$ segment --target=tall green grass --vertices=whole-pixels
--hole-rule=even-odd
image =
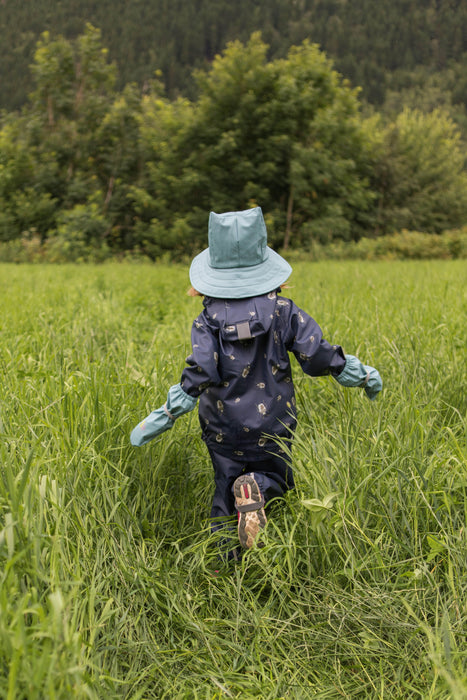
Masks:
[[[465,261],[413,263],[331,263],[295,265],[290,295],[320,322],[326,337],[380,370],[386,386],[376,402],[369,402],[361,390],[344,389],[330,378],[310,379],[295,371],[300,420],[292,456],[298,488],[272,507],[262,549],[250,550],[240,564],[220,570],[207,519],[213,487],[210,464],[199,434],[196,412],[180,419],[172,431],[142,449],[131,448],[127,435],[137,420],[164,401],[167,388],[178,381],[189,347],[190,322],[200,309],[200,300],[186,297],[187,271],[184,267],[136,266],[0,266],[0,435],[0,697],[8,700],[54,698],[189,698],[207,700],[226,698],[467,698],[467,577],[466,573],[467,415],[466,347],[467,267]]]

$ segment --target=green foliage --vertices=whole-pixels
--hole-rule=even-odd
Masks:
[[[407,230],[374,238],[362,238],[357,242],[350,242],[338,241],[324,246],[314,242],[308,251],[290,251],[287,256],[291,262],[295,260],[325,260],[329,259],[344,260],[443,260],[467,259],[467,231],[465,228],[436,235]]]
[[[74,42],[59,38],[53,42],[47,32],[38,45],[33,70],[37,89],[32,93],[30,106],[18,120],[9,119],[0,133],[0,197],[3,212],[0,222],[3,240],[18,237],[27,232],[38,232],[43,240],[49,235],[54,235],[54,248],[62,254],[68,249],[67,259],[81,258],[83,252],[81,243],[86,247],[96,235],[88,233],[92,227],[87,220],[81,233],[69,235],[69,210],[76,226],[83,210],[96,216],[93,227],[100,231],[104,217],[108,250],[132,247],[133,242],[128,234],[134,220],[127,200],[129,184],[139,165],[137,116],[140,107],[139,96],[130,85],[118,96],[113,91],[114,67],[107,62],[107,51],[101,47],[99,31],[88,25],[84,34]],[[74,255],[70,250],[73,240],[79,249]],[[57,247],[57,237],[63,237],[62,245]]]
[[[0,130],[0,239],[4,241],[17,237],[21,232],[21,226],[17,219],[18,213],[16,205],[16,199],[19,193],[32,182],[33,167],[34,163],[26,146],[20,138],[20,125],[9,122]]]
[[[74,65],[71,43],[62,38],[51,41],[49,32],[45,32],[38,43],[35,55],[35,60],[31,70],[36,85],[36,89],[31,96],[33,104],[37,110],[42,113],[47,120],[48,125],[52,127],[58,118],[71,116],[74,103]]]
[[[283,243],[286,228],[286,246],[305,220],[313,219],[317,230],[326,230],[326,236],[331,239],[335,234],[328,230],[330,219],[344,237],[358,236],[357,222],[374,197],[368,187],[368,150],[363,130],[359,121],[356,94],[345,85],[323,53],[308,43],[292,49],[286,59],[268,62],[266,46],[258,35],[253,35],[247,44],[231,43],[221,57],[217,56],[210,71],[198,74],[199,99],[195,106],[183,101],[169,105],[157,98],[152,105],[150,122],[146,117],[144,124],[144,139],[151,144],[155,162],[150,172],[150,192],[153,202],[160,201],[166,212],[157,211],[159,221],[169,221],[175,212],[186,213],[192,225],[201,224],[199,213],[211,210],[237,210],[259,203],[270,216],[269,236],[272,244]]]
[[[91,259],[95,260],[104,259],[109,253],[106,238],[108,232],[109,224],[99,212],[96,205],[76,205],[72,210],[64,211],[59,217],[57,230],[49,237],[46,248],[48,261],[64,261],[76,262]]]
[[[175,258],[174,250],[179,252],[177,257],[189,263],[191,257],[183,252],[186,247],[186,241],[191,240],[193,233],[184,219],[176,219],[170,233],[155,219],[141,233],[140,243],[130,251],[120,252],[109,247],[108,238],[109,233],[104,224],[104,219],[98,215],[95,208],[78,206],[76,211],[68,212],[64,218],[67,223],[43,242],[35,231],[24,232],[20,238],[0,243],[0,261],[20,263],[55,262],[101,262],[108,259],[120,260],[132,262],[169,261]],[[467,231],[465,228],[436,235],[407,230],[374,238],[361,238],[358,242],[339,240],[324,245],[314,240],[305,248],[294,248],[283,252],[290,262],[336,260],[452,260],[467,258]],[[82,223],[98,234],[86,242],[79,227]],[[96,215],[98,222],[91,220]]]
[[[253,34],[247,44],[232,42],[207,71],[197,71],[198,100],[166,99],[157,77],[142,95],[134,84],[117,93],[114,89],[115,72],[101,43],[100,31],[88,24],[84,34],[72,42],[45,34],[38,45],[33,70],[37,86],[21,115],[5,115],[0,131],[0,240],[29,240],[39,235],[45,257],[73,259],[119,255],[132,251],[156,259],[167,255],[180,259],[205,248],[207,212],[241,209],[259,204],[265,212],[271,246],[307,249],[338,241],[353,241],[404,229],[437,232],[463,226],[467,217],[467,194],[463,147],[458,129],[447,113],[436,111],[428,114],[406,109],[390,121],[361,115],[357,92],[342,79],[324,53],[307,41],[290,49],[285,57],[268,61],[268,48],[259,34]],[[5,257],[22,255],[23,243],[4,250]],[[76,229],[84,211],[83,231]],[[97,216],[93,228],[89,216]]]
[[[118,66],[119,88],[136,81],[142,88],[151,80],[156,70],[161,70],[168,94],[172,98],[180,94],[194,98],[195,90],[192,67],[203,68],[233,40],[247,41],[252,31],[260,31],[271,48],[269,56],[273,59],[284,57],[292,45],[300,45],[305,38],[318,45],[335,60],[337,67],[352,83],[363,87],[365,99],[378,106],[383,103],[387,88],[399,90],[418,68],[442,75],[451,68],[457,73],[455,102],[467,103],[465,72],[467,10],[464,3],[447,0],[420,3],[413,0],[379,0],[377,7],[372,0],[321,2],[314,0],[241,0],[234,4],[225,0],[203,0],[197,3],[188,3],[181,0],[142,0],[135,2],[101,0],[97,3],[90,0],[62,0],[59,6],[50,0],[35,0],[34,5],[5,0],[0,5],[0,26],[2,30],[2,42],[0,46],[0,73],[3,77],[0,92],[0,106],[10,110],[23,106],[32,87],[28,67],[32,60],[36,42],[44,30],[73,41],[84,30],[87,22],[99,27],[110,54]]]
[[[173,265],[108,266],[3,266],[0,271],[2,304],[0,354],[4,377],[0,385],[0,663],[0,696],[7,698],[165,698],[248,698],[301,700],[305,698],[423,698],[463,700],[466,692],[466,465],[465,261],[409,262],[296,264],[291,281],[295,301],[316,316],[326,336],[380,369],[385,387],[376,402],[369,402],[361,389],[344,389],[329,377],[310,379],[294,366],[299,422],[293,458],[297,489],[269,510],[263,549],[252,549],[232,569],[220,567],[207,521],[212,493],[212,470],[195,413],[179,419],[172,430],[143,449],[130,447],[130,429],[148,411],[164,402],[167,388],[178,380],[188,350],[190,326],[202,303],[185,295],[188,269]]]
[[[465,156],[461,147],[460,135],[452,120],[444,113],[436,111],[426,115],[418,111],[405,110],[383,131],[383,145],[380,159],[375,168],[375,186],[379,193],[377,228],[385,232],[405,228],[426,231],[438,232],[465,224],[467,214],[467,177],[464,167]]]

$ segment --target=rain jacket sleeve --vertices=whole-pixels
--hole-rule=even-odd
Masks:
[[[285,340],[287,350],[294,354],[305,373],[311,376],[320,376],[328,374],[335,376],[339,375],[345,367],[345,355],[340,345],[330,345],[322,336],[322,331],[316,321],[292,302]]]
[[[293,303],[289,320],[290,333],[287,342],[287,349],[294,353],[304,372],[312,376],[331,374],[344,387],[363,387],[368,398],[373,401],[382,389],[382,382],[379,372],[374,368],[368,365],[364,365],[359,359],[351,355],[345,355],[341,347],[337,345],[330,345],[322,336],[322,332],[316,321]]]
[[[191,341],[192,339],[192,353],[187,359],[187,366],[182,374],[181,382],[169,389],[166,403],[151,413],[133,429],[130,438],[131,443],[136,446],[141,446],[173,427],[176,418],[194,409],[200,394],[211,384],[220,382],[217,366],[218,356],[218,344],[217,335],[209,325],[204,315],[202,314],[193,322]]]
[[[186,359],[187,365],[182,374],[181,381],[181,388],[190,396],[197,399],[205,389],[212,385],[218,385],[221,381],[218,370],[219,350],[218,330],[211,326],[204,312],[194,321],[191,334],[192,352]]]
[[[343,386],[350,387],[355,387],[360,386],[364,388],[366,394],[370,400],[374,400],[379,392],[382,390],[382,381],[379,372],[374,368],[368,365],[363,365],[359,359],[351,355],[346,355],[346,361],[344,369],[335,379]]]
[[[186,394],[179,384],[173,386],[169,389],[166,402],[163,406],[152,412],[132,430],[130,438],[131,444],[135,446],[142,446],[159,435],[171,428],[177,418],[187,412],[191,411],[196,406],[197,400]]]

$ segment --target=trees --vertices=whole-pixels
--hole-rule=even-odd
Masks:
[[[284,57],[292,45],[299,45],[305,38],[317,44],[334,60],[338,70],[356,85],[362,86],[364,96],[371,104],[382,105],[387,87],[398,90],[402,78],[393,71],[412,71],[423,65],[428,71],[443,71],[454,64],[462,76],[466,52],[467,5],[464,1],[442,0],[378,0],[330,0],[326,2],[313,0],[207,0],[188,2],[181,0],[101,0],[97,2],[90,0],[37,0],[28,3],[3,0],[0,4],[0,28],[3,34],[0,49],[0,107],[14,110],[25,104],[32,83],[28,68],[34,54],[36,41],[45,29],[72,42],[84,31],[87,21],[99,27],[110,54],[119,67],[119,89],[134,81],[142,88],[152,77],[156,69],[162,69],[168,97],[195,96],[192,68],[206,66],[232,39],[246,42],[253,31],[260,31],[270,47],[267,58],[274,59]],[[465,81],[461,78],[459,88],[461,101],[467,104]]]
[[[45,32],[38,44],[32,69],[35,81],[30,103],[16,121],[16,129],[9,125],[1,131],[0,157],[10,174],[0,173],[0,201],[6,201],[4,219],[8,224],[10,239],[32,231],[39,233],[43,240],[58,230],[65,231],[67,241],[72,241],[71,229],[86,224],[85,241],[87,245],[113,245],[120,249],[126,244],[124,227],[134,223],[128,221],[125,185],[121,182],[131,180],[137,168],[138,157],[132,143],[137,142],[136,116],[139,108],[139,95],[129,86],[120,96],[114,91],[115,67],[108,62],[107,50],[101,46],[100,31],[88,24],[83,35],[73,43],[61,37],[54,39]],[[10,191],[12,179],[16,184],[15,195]],[[99,226],[88,223],[98,218]],[[16,174],[19,168],[22,176]]]
[[[288,246],[293,237],[298,244],[306,245],[315,234],[321,240],[330,240],[334,237],[359,237],[357,205],[361,211],[367,209],[373,196],[368,186],[368,163],[366,139],[359,120],[357,96],[333,69],[331,63],[317,47],[306,42],[290,51],[287,58],[267,62],[267,47],[258,34],[253,34],[248,43],[233,42],[214,61],[210,71],[198,72],[199,99],[196,104],[178,102],[171,106],[156,100],[151,127],[146,119],[146,138],[159,145],[153,151],[149,189],[154,200],[163,200],[165,210],[159,213],[158,221],[168,222],[175,212],[194,226],[200,226],[209,210],[236,210],[260,203],[267,214],[272,244]]]
[[[446,229],[464,225],[467,219],[467,175],[464,168],[465,154],[461,146],[460,134],[451,118],[440,110],[428,114],[406,109],[391,123],[380,130],[379,156],[376,161],[373,176],[373,185],[378,193],[378,204],[376,224],[377,234],[405,229],[439,233]]]
[[[294,130],[290,131],[293,139],[288,168],[288,196],[284,246],[288,245],[292,233],[297,239],[296,244],[306,247],[313,239],[325,244],[337,238],[347,240],[360,238],[364,229],[366,216],[371,206],[374,196],[369,186],[371,160],[370,145],[360,114],[356,90],[351,90],[347,83],[332,69],[332,65],[322,52],[305,42],[301,47],[291,49],[287,59],[283,63],[287,81],[291,75],[296,89],[295,97],[289,96],[284,106],[287,112],[290,103],[295,104],[298,117]]]
[[[0,240],[5,241],[19,237],[24,229],[32,226],[43,235],[49,226],[54,205],[53,199],[48,195],[40,193],[34,198],[34,161],[23,137],[23,124],[17,120],[6,122],[0,132]],[[34,211],[34,201],[37,205]]]
[[[378,235],[403,228],[437,232],[464,224],[467,218],[467,193],[463,143],[453,121],[441,110],[427,115],[407,108],[402,114],[362,119],[357,91],[349,87],[323,52],[307,41],[291,49],[283,59],[268,60],[268,47],[257,33],[246,43],[232,42],[207,71],[197,71],[198,100],[168,99],[158,78],[152,80],[142,95],[134,85],[115,91],[115,72],[101,44],[99,31],[89,25],[84,35],[73,42],[44,35],[38,46],[34,67],[35,89],[21,115],[3,115],[0,131],[0,241],[36,235],[60,256],[78,259],[91,254],[97,257],[137,249],[151,257],[191,255],[206,244],[207,212],[240,209],[261,204],[267,220],[270,243],[274,246],[307,248],[315,241],[324,244],[337,240],[357,240],[363,235]]]

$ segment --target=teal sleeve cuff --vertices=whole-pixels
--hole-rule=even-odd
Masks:
[[[362,364],[359,359],[351,355],[346,355],[346,363],[341,373],[334,378],[343,386],[348,387],[364,387],[366,394],[370,400],[374,400],[379,392],[382,390],[382,381],[379,372],[374,368],[370,366]]]
[[[197,399],[190,396],[183,390],[180,384],[178,384],[171,387],[168,392],[166,407],[169,414],[171,416],[175,419],[188,412],[192,411],[195,407],[197,403]]]
[[[152,412],[132,430],[130,437],[131,444],[135,446],[142,446],[167,430],[171,429],[176,419],[182,415],[194,409],[198,400],[185,393],[179,384],[171,387],[168,392],[167,401],[163,406]]]

